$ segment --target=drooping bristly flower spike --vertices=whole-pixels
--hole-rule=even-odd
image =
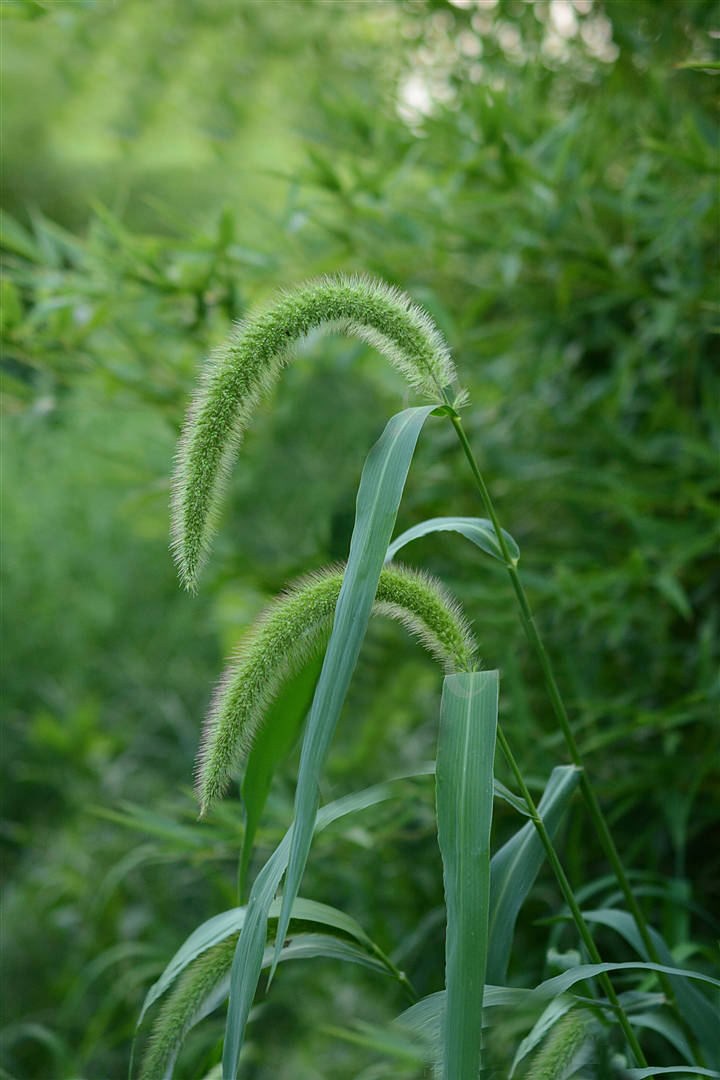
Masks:
[[[345,568],[338,565],[304,578],[273,602],[250,628],[219,683],[207,717],[196,767],[196,789],[203,815],[223,793],[232,777],[239,772],[248,754],[254,737],[284,681],[295,673],[327,644]],[[428,649],[447,672],[469,670],[477,646],[460,608],[432,576],[393,563],[382,571],[372,613],[396,619]]]
[[[140,1073],[140,1080],[162,1080],[172,1073],[173,1066],[186,1034],[197,1021],[198,1017],[209,996],[229,973],[237,941],[236,932],[203,953],[185,970],[162,1007],[156,1019]]]
[[[575,1070],[582,1064],[586,1062],[597,1032],[590,1017],[578,1010],[573,1010],[559,1021],[552,1029],[542,1046],[533,1059],[527,1073],[528,1080],[564,1080],[571,1075],[575,1075]]]
[[[224,484],[241,439],[261,395],[271,387],[298,344],[311,332],[327,334],[334,332],[355,336],[377,348],[413,387],[432,400],[443,402],[443,391],[453,387],[455,376],[447,345],[429,315],[397,289],[363,277],[334,276],[321,278],[282,295],[272,305],[238,324],[225,344],[215,351],[208,362],[188,414],[177,454],[172,497],[172,548],[181,579],[188,588],[194,587],[215,526]]]

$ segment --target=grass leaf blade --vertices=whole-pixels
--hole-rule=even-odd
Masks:
[[[498,705],[498,671],[454,674],[445,678],[441,707],[436,778],[438,833],[442,857],[447,913],[446,952],[446,1006],[444,1024],[444,1076],[449,1080],[478,1080],[482,1049],[482,1028],[481,1023],[486,963],[490,881],[490,835],[493,801],[493,771]]]
[[[720,989],[720,980],[690,969],[647,962],[632,962],[618,963],[584,964],[575,966],[566,971],[543,982],[534,989],[533,996],[542,999],[548,998],[564,992],[577,983],[594,977],[603,972],[628,971],[642,971],[660,972],[668,975],[703,982]],[[720,1012],[717,1017],[720,1021]]]
[[[670,977],[670,982],[681,1012],[712,1064],[720,1066],[720,1042],[716,1036],[720,1027],[720,1013],[707,998],[685,978]],[[583,912],[587,921],[612,928],[626,940],[643,958],[647,960],[647,953],[631,915],[626,912],[614,909],[605,908]],[[650,927],[650,934],[658,956],[664,965],[671,967],[674,963],[674,958],[664,939],[658,932]]]
[[[451,516],[430,518],[408,529],[392,541],[386,554],[386,562],[392,560],[400,549],[412,541],[434,532],[453,531],[460,533],[489,555],[498,560],[504,562],[492,522],[485,518]],[[509,533],[503,530],[510,554],[517,564],[520,554],[517,543]]]
[[[545,854],[533,823],[529,821],[501,848],[496,852],[491,861],[489,940],[487,967],[487,979],[493,983],[504,984],[517,915],[531,888],[544,859]],[[573,766],[562,766],[554,768],[537,808],[552,838],[579,782],[580,770]]]
[[[298,892],[309,850],[318,800],[319,783],[325,760],[355,666],[372,608],[385,555],[392,532],[410,464],[421,429],[433,406],[410,408],[392,417],[366,459],[357,496],[356,516],[347,565],[336,607],[333,628],[318,682],[304,738],[296,794],[291,853],[278,932],[278,954],[286,933],[293,901]]]
[[[258,729],[247,763],[241,789],[242,798],[245,809],[245,827],[238,879],[240,898],[246,899],[247,877],[255,836],[276,769],[291,751],[309,709],[322,662],[322,656],[313,659],[285,685],[272,705],[265,723]]]

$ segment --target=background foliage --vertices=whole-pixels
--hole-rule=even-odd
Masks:
[[[679,959],[716,964],[717,921],[707,912],[720,887],[718,845],[718,377],[710,359],[719,310],[712,284],[718,155],[712,67],[719,24],[714,0],[327,2],[50,3],[15,0],[2,4],[5,156],[2,301],[3,379],[5,730],[2,1070],[18,1080],[123,1077],[142,993],[196,922],[234,903],[240,806],[229,801],[200,827],[189,785],[201,717],[224,656],[265,601],[291,577],[346,555],[361,461],[405,388],[371,351],[348,341],[315,342],[297,361],[246,440],[213,556],[197,598],[179,592],[167,552],[168,473],[185,401],[199,361],[239,315],[278,287],[326,270],[365,270],[399,284],[430,309],[446,334],[476,407],[466,420],[507,526],[521,545],[525,577],[573,708],[576,730],[646,904]],[[430,782],[418,781],[405,807],[378,807],[369,823],[339,825],[318,841],[303,892],[351,911],[427,994],[442,986],[442,889]],[[385,1076],[382,1054],[347,1034],[356,1020],[382,1023],[402,1006],[394,989],[323,961],[282,970],[272,997],[258,1005],[245,1058],[246,1077],[340,1078]],[[433,754],[439,683],[432,665],[394,627],[374,627],[366,644],[331,759],[325,799],[415,766]],[[476,620],[485,664],[502,668],[501,706],[526,770],[540,782],[563,755],[501,571],[453,535],[420,540],[406,556],[440,574]],[[398,526],[432,515],[480,512],[450,434],[436,425],[422,436]],[[537,925],[562,910],[552,879],[542,875],[521,918],[510,975],[521,986],[553,972],[553,956],[567,946],[561,925]],[[586,886],[607,872],[578,810],[561,845],[575,887]],[[190,1038],[177,1075],[196,1078],[218,1058],[222,1017]],[[296,760],[276,783],[259,841],[266,853],[289,821]],[[510,1016],[494,1033],[498,1077],[525,1027]],[[500,803],[494,828],[497,843],[515,827]],[[675,1061],[661,1039],[654,1060]]]

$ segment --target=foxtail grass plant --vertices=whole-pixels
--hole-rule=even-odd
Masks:
[[[318,785],[371,614],[395,618],[423,644],[444,671],[435,771],[438,831],[446,900],[445,990],[420,1001],[409,1011],[435,1033],[426,1050],[435,1075],[446,1080],[476,1080],[485,1066],[482,1007],[510,999],[550,1006],[518,1049],[512,1069],[546,1036],[527,1076],[568,1077],[584,1047],[599,1031],[576,1006],[589,1004],[608,1019],[637,1078],[656,1075],[646,1060],[640,1036],[642,1029],[610,977],[617,968],[659,980],[662,996],[635,991],[657,1013],[647,1022],[682,1049],[685,1074],[718,1076],[720,1017],[694,982],[719,983],[703,974],[675,967],[662,939],[647,926],[580,754],[555,676],[518,571],[519,549],[503,528],[460,418],[467,398],[459,388],[448,347],[431,318],[400,291],[364,277],[325,277],[287,292],[237,326],[207,364],[186,420],[177,456],[172,497],[172,549],[182,584],[194,590],[212,538],[231,465],[258,402],[310,333],[349,333],[378,349],[426,402],[395,415],[368,455],[358,491],[355,524],[346,564],[315,573],[292,586],[267,609],[245,635],[218,686],[207,718],[197,764],[196,787],[202,816],[209,812],[233,779],[242,778],[247,824],[240,879],[244,883],[256,826],[273,774],[304,726],[293,821],[287,833],[253,881],[247,904],[212,917],[192,934],[148,993],[141,1017],[166,991],[172,991],[158,1014],[142,1069],[143,1080],[169,1076],[186,1031],[228,997],[222,1080],[236,1080],[249,1015],[263,967],[269,968],[269,986],[278,962],[298,956],[332,956],[382,972],[415,997],[407,978],[351,917],[298,894],[314,833],[329,821],[399,794],[389,781],[319,809]],[[537,658],[572,765],[555,768],[537,806],[503,729],[498,726],[498,672],[477,669],[475,641],[463,612],[434,578],[392,563],[395,553],[418,536],[451,529],[506,566],[524,630]],[[394,523],[417,440],[430,415],[452,424],[488,518],[432,518],[392,541]],[[504,988],[517,915],[545,858],[555,876],[586,960],[534,989]],[[555,834],[578,786],[628,911],[583,912],[555,847]],[[613,928],[635,949],[640,960],[621,965],[603,963],[589,926],[595,921]],[[511,840],[491,856],[490,835],[494,797],[506,799],[525,820]],[[308,674],[316,687],[306,722],[302,705],[287,709],[286,688]],[[493,780],[496,738],[510,767],[519,795]],[[287,937],[291,918],[320,923],[323,932]]]
[[[219,682],[206,722],[196,768],[196,788],[202,816],[224,792],[233,776],[240,774],[250,752],[253,740],[283,682],[294,674],[327,645],[345,568],[339,565],[308,576],[292,586],[263,613],[245,637]],[[398,621],[419,640],[447,672],[469,670],[477,648],[460,608],[434,577],[395,564],[381,572],[372,612]]]

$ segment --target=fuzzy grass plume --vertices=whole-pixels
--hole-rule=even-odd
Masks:
[[[172,1066],[185,1036],[193,1025],[197,1014],[212,991],[227,975],[230,970],[238,937],[237,932],[200,955],[182,975],[159,1011],[141,1067],[140,1080],[164,1080]]]
[[[561,1019],[553,1028],[533,1060],[527,1074],[528,1080],[565,1080],[586,1059],[595,1035],[595,1027],[592,1020],[585,1014],[578,1010],[573,1010]]]
[[[443,390],[453,385],[455,374],[448,347],[431,318],[399,290],[364,277],[323,277],[280,296],[271,306],[237,324],[226,343],[213,352],[189,410],[177,455],[172,498],[172,549],[182,582],[193,589],[215,526],[224,485],[244,431],[261,396],[274,384],[283,366],[292,358],[294,348],[311,332],[351,334],[380,350],[416,390],[441,403]]]
[[[328,641],[345,568],[341,564],[300,580],[266,609],[248,632],[219,682],[205,724],[196,770],[196,789],[201,805],[201,816],[223,794],[232,775],[239,771],[250,750],[254,736],[284,680],[296,673],[311,656],[319,652]],[[469,670],[477,647],[462,612],[440,583],[429,575],[396,564],[382,570],[372,613],[396,619],[428,649],[447,671]]]

